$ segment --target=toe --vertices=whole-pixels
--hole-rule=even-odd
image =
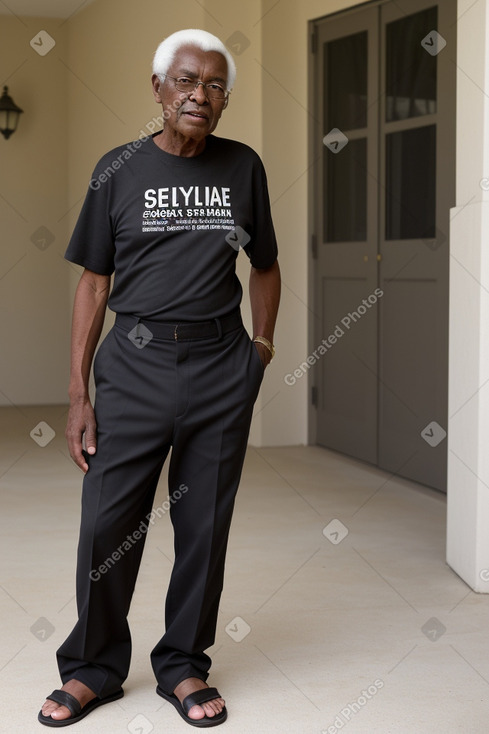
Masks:
[[[190,719],[199,720],[205,717],[211,718],[221,713],[225,703],[223,698],[219,697],[209,701],[194,705],[189,710],[187,715]],[[204,682],[196,678],[190,678],[180,682],[173,692],[181,704],[189,694],[190,695],[198,691],[203,690],[208,687]]]
[[[221,698],[217,698],[219,699],[214,699],[210,701],[203,704],[203,708],[205,712],[205,714],[209,717],[215,716],[221,712],[225,704],[224,700]]]
[[[194,705],[196,706],[191,707],[188,713],[189,718],[197,720],[200,719],[204,718],[206,714],[202,706],[198,705]]]
[[[46,700],[43,705],[41,709],[43,715],[48,716],[56,709],[59,708],[59,704],[49,700]]]
[[[76,698],[82,708],[97,695],[84,684],[74,679],[72,679],[63,685],[61,690],[65,691]],[[47,698],[41,709],[42,714],[47,717],[51,716],[52,719],[59,721],[72,717],[73,715],[67,707]]]
[[[206,716],[210,718],[211,718],[217,713],[214,707],[210,703],[206,703],[202,705]]]
[[[47,717],[52,716],[50,717],[56,720],[62,720],[70,717],[71,713],[67,707],[58,705],[55,702],[47,701],[42,708],[42,714]]]
[[[196,705],[191,708],[188,713],[189,718],[196,719],[196,720],[204,718],[206,715],[209,719],[213,717],[221,712],[224,705],[223,699],[215,699],[211,701],[203,703],[202,705]]]
[[[51,715],[52,718],[57,720],[61,720],[69,718],[72,715],[70,711],[67,707],[63,706],[60,706],[52,712]]]

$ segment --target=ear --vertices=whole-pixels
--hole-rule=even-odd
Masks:
[[[163,83],[157,75],[153,74],[151,79],[152,83],[152,87],[154,98],[157,103],[162,104],[162,87]]]
[[[227,108],[229,100],[229,95],[228,95],[225,100],[225,102],[222,108],[222,112],[223,111]]]

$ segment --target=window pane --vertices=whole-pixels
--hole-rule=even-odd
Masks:
[[[432,55],[421,45],[421,41],[432,31],[437,29],[437,6],[406,17],[387,25],[386,34],[386,121],[391,121],[404,119],[436,112],[436,91],[437,57]]]
[[[366,169],[366,156],[367,150],[365,138],[360,138],[349,142],[339,153],[335,154],[325,147],[323,154],[324,195],[325,199],[323,208],[324,216],[324,242],[366,241],[367,180]]]
[[[367,121],[367,31],[335,40],[325,44],[324,63],[324,78],[326,86],[324,118],[328,124],[328,130],[336,126],[343,131],[350,129],[366,127]]]
[[[436,193],[435,189],[436,177],[436,125],[422,127],[386,135],[386,239],[419,239],[435,237]]]

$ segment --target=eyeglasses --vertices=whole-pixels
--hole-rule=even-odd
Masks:
[[[230,92],[216,82],[205,83],[201,81],[196,81],[187,77],[183,77],[175,78],[166,74],[164,76],[174,81],[175,87],[179,92],[190,94],[196,90],[199,85],[202,85],[205,95],[210,99],[214,99],[223,101],[227,98]]]

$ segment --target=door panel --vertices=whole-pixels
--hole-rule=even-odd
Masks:
[[[382,80],[379,127],[380,139],[379,250],[382,258],[378,282],[385,295],[379,304],[379,431],[378,466],[446,492],[446,440],[434,447],[423,438],[424,429],[434,421],[445,431],[447,426],[448,382],[448,319],[449,211],[455,200],[455,63],[456,3],[449,0],[436,4],[421,0],[398,0],[380,7]],[[435,30],[447,44],[439,53],[431,54],[437,39]]]
[[[365,136],[357,139],[350,140],[346,148],[340,152],[341,156],[332,155],[327,148],[323,151],[324,191],[325,199],[323,205],[324,216],[323,231],[325,240],[328,244],[343,242],[365,242],[367,234],[367,143]]]
[[[385,73],[385,118],[387,122],[435,113],[437,97],[437,56],[430,55],[421,44],[421,40],[432,30],[437,28],[438,9],[436,5],[426,9],[416,9],[420,4],[415,1],[408,4],[404,2],[405,11],[399,3],[395,8],[391,4],[381,10],[384,25],[385,51],[386,62]]]
[[[421,436],[432,421],[447,429],[448,253],[449,211],[455,200],[455,55],[456,0],[436,4],[427,0],[396,0],[342,13],[315,23],[316,49],[314,59],[316,118],[321,121],[321,134],[315,131],[316,168],[314,175],[314,231],[318,242],[314,285],[315,345],[336,332],[338,337],[317,362],[314,379],[318,390],[317,413],[317,442],[444,491],[446,482],[446,440],[435,446]]]
[[[434,238],[436,230],[436,124],[425,126],[385,134],[386,163],[385,168],[386,183],[385,200],[386,207],[385,226],[385,240],[402,240]]]
[[[375,416],[376,407],[372,400],[376,395],[376,373],[377,365],[376,352],[371,347],[371,332],[376,329],[376,306],[361,304],[367,293],[365,277],[325,277],[322,284],[323,301],[321,314],[328,351],[321,357],[323,381],[318,396],[319,400],[318,411],[327,417],[322,426],[321,443],[335,449],[367,461],[376,456],[377,432],[365,430]]]
[[[378,23],[370,11],[361,10],[336,19],[318,29],[318,73],[321,92],[317,99],[322,128],[318,137],[320,165],[316,168],[316,183],[318,256],[316,265],[315,312],[318,316],[314,344],[339,336],[319,362],[321,366],[317,373],[318,399],[318,443],[374,463],[377,459],[376,423],[377,407],[377,325],[376,306],[368,303],[368,309],[363,303],[377,288],[376,236],[377,224],[377,120],[378,78],[375,63],[369,63],[378,46]],[[338,150],[323,143],[323,138],[337,128],[348,142]]]

